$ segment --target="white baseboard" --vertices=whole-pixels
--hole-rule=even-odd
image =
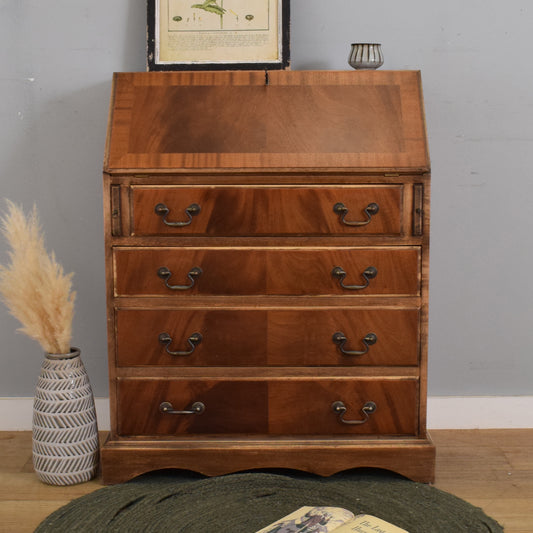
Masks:
[[[533,396],[513,396],[509,397],[486,396],[482,397],[428,397],[428,429],[477,429],[516,428],[533,428]]]
[[[499,397],[492,396],[488,397],[428,397],[428,429],[479,429],[502,428],[533,428],[533,396]],[[33,398],[0,398],[0,431],[30,431],[32,424],[32,416]],[[95,399],[99,430],[109,430],[109,398],[99,398]]]

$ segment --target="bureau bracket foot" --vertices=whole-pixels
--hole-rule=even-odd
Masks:
[[[336,439],[332,440],[285,438],[215,439],[193,439],[152,441],[108,440],[101,450],[103,482],[107,484],[120,483],[147,472],[164,469],[181,469],[195,471],[208,476],[214,476],[255,469],[294,469],[325,476],[329,476],[343,470],[362,467],[390,470],[415,481],[430,483],[434,481],[435,461],[435,448],[428,435],[426,439],[406,438],[370,440]]]

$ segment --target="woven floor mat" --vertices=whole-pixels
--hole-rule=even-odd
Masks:
[[[244,473],[208,478],[190,473],[169,471],[144,475],[127,483],[104,488],[73,501],[55,512],[42,522],[35,533],[62,532],[174,532],[197,533],[252,533],[303,506],[332,506],[345,508],[356,514],[367,513],[377,516],[413,533],[478,533],[503,532],[502,528],[479,509],[458,498],[428,485],[413,482],[389,473],[352,471],[325,478],[293,472],[264,473],[260,472]]]

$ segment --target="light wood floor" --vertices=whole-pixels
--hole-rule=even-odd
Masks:
[[[432,431],[431,435],[437,447],[436,487],[451,493],[481,508],[504,526],[506,533],[533,533],[533,429],[521,430],[446,430]],[[103,487],[100,479],[83,484],[67,487],[49,486],[39,482],[32,470],[31,457],[31,432],[0,432],[0,533],[32,532],[42,519],[71,500]]]

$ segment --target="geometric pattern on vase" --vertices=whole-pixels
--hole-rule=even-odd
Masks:
[[[70,485],[87,481],[95,476],[99,462],[99,446],[97,422],[93,395],[88,376],[78,349],[72,349],[71,353],[60,356],[45,354],[36,388],[33,409],[32,453],[34,469],[40,480],[46,483],[56,485]]]

